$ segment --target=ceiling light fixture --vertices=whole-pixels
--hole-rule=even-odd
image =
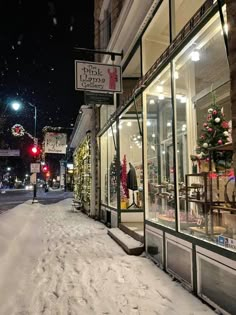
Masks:
[[[197,50],[193,50],[195,51],[192,51],[191,56],[191,60],[195,62],[200,60],[200,55],[198,51]]]

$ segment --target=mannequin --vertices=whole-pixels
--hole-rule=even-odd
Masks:
[[[132,207],[130,206],[138,207],[136,203],[135,202],[134,191],[137,190],[138,190],[137,180],[136,173],[134,166],[130,163],[129,162],[129,167],[130,167],[129,171],[127,175],[127,188],[133,191],[133,198],[132,203],[128,208]]]

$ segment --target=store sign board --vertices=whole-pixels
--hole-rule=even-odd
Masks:
[[[111,65],[92,62],[87,62],[76,60],[75,63],[75,89],[85,91],[95,91],[115,93],[122,93],[121,74],[121,67],[116,65]]]
[[[101,93],[87,92],[86,90],[85,95],[85,104],[92,105],[98,104],[105,105],[113,105],[114,103],[114,98],[113,94],[105,93]]]
[[[45,135],[45,153],[64,154],[66,154],[67,140],[67,135],[64,133],[47,132]]]
[[[40,163],[31,163],[30,166],[30,172],[33,173],[40,173]]]
[[[11,149],[3,150],[1,148],[0,152],[0,156],[20,156],[20,150],[9,150]]]

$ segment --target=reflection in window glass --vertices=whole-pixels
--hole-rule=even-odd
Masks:
[[[145,92],[145,99],[147,111],[146,131],[147,137],[147,146],[146,150],[147,162],[147,190],[148,192],[147,219],[151,220],[175,229],[175,205],[174,182],[174,156],[172,127],[173,113],[171,99],[171,94],[170,67],[168,67],[162,71],[155,81]]]
[[[142,43],[143,65],[143,74],[145,74],[159,57],[165,50],[169,45],[170,41],[169,36],[169,1],[163,1],[154,17],[148,27],[142,39]]]
[[[101,136],[101,140],[100,145],[101,143],[101,203],[112,207],[116,208],[117,204],[117,191],[116,158],[116,152],[115,147],[116,135],[116,131],[115,124],[113,124],[112,128],[110,128]]]
[[[139,129],[137,117],[135,109],[132,104],[131,107],[124,113],[120,119],[119,123],[120,141],[120,151],[121,173],[121,209],[128,209],[142,208],[143,204],[143,174],[142,151],[142,138]],[[137,101],[137,106],[140,113],[141,113],[141,103]],[[139,124],[142,124],[141,120]]]

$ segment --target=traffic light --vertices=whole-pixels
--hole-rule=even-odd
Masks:
[[[31,147],[30,150],[31,155],[35,156],[39,155],[39,151],[40,153],[38,146],[35,145]]]
[[[45,165],[42,167],[42,171],[45,173],[47,173],[49,169],[47,165]]]

